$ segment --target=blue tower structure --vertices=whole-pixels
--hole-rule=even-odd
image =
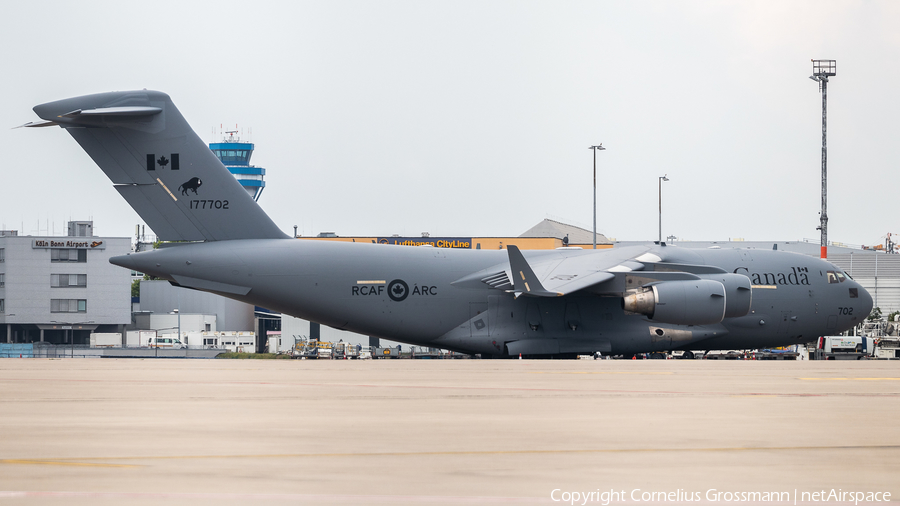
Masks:
[[[209,147],[235,177],[256,202],[265,187],[264,177],[267,170],[263,168],[250,165],[250,159],[254,150],[254,143],[241,142],[239,137],[235,137],[238,131],[226,131],[227,137],[220,143],[210,143]]]

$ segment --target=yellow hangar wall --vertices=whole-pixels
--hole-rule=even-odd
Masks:
[[[342,242],[358,242],[382,244],[391,244],[409,246],[420,246],[429,245],[434,247],[472,249],[504,249],[511,244],[523,250],[540,250],[555,249],[563,246],[563,240],[551,237],[545,238],[493,237],[470,238],[462,237],[301,237],[297,239],[306,240],[337,241]],[[593,244],[569,244],[570,247],[581,247],[585,249],[593,248]],[[596,248],[601,249],[613,248],[613,244],[598,244]]]

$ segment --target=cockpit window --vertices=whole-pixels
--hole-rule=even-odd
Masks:
[[[846,280],[846,276],[845,275],[842,271],[837,271],[836,273],[837,279],[838,277],[839,282],[843,282]]]
[[[830,284],[834,284],[839,283],[836,271],[828,271],[826,272],[828,283]]]

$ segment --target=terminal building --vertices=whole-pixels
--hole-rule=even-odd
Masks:
[[[131,239],[126,237],[97,237],[93,235],[93,222],[89,221],[68,222],[68,236],[19,236],[17,231],[0,231],[0,322],[4,327],[5,337],[0,337],[0,342],[15,343],[46,342],[54,344],[88,344],[91,332],[120,332],[131,320],[130,288],[131,278],[129,271],[109,263],[109,258],[131,252]]]

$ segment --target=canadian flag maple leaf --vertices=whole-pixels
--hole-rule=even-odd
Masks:
[[[404,290],[402,286],[398,284],[394,286],[393,291],[396,295],[398,295],[402,294]]]
[[[161,167],[165,167],[169,162],[169,161],[163,154],[157,161],[157,162]]]

